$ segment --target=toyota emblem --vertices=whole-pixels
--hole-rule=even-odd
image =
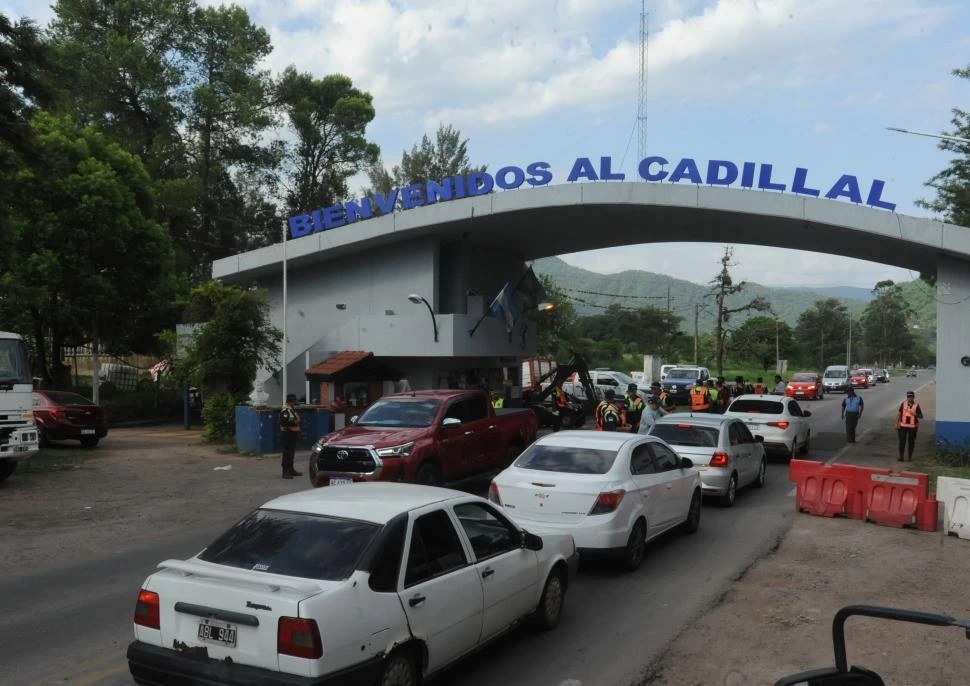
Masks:
[[[346,460],[349,456],[349,454],[347,450],[338,450],[336,454],[338,460]]]

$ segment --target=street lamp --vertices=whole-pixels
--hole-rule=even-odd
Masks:
[[[438,343],[438,330],[435,315],[431,306],[427,299],[420,295],[412,293],[407,296],[408,301],[414,304],[419,304],[423,303],[427,308],[431,316],[434,333],[434,341]]]
[[[537,309],[540,312],[550,312],[555,308],[555,304],[550,302],[543,302],[538,304]]]

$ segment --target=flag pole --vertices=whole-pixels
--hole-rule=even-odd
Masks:
[[[499,292],[499,293],[489,305],[489,308],[469,331],[469,336],[472,337],[482,323],[489,315],[491,311],[491,307],[494,303],[496,298],[501,294],[505,287],[505,285]],[[509,292],[510,299],[531,269],[531,266],[524,271]],[[510,285],[512,283],[508,281],[506,285]]]

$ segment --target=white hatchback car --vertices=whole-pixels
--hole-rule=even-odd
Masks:
[[[807,410],[803,410],[795,400],[782,396],[754,395],[743,395],[734,399],[723,416],[741,419],[753,435],[763,437],[765,450],[771,453],[779,453],[791,459],[798,453],[807,454],[810,448],[811,436],[811,428],[808,419],[812,413]]]
[[[163,561],[140,590],[134,616],[135,641],[128,648],[129,669],[138,684],[265,684],[269,685],[376,684],[383,686],[412,686],[530,617],[543,629],[558,623],[568,583],[579,562],[574,543],[568,534],[535,535],[525,532],[485,499],[448,489],[391,483],[361,483],[337,488],[316,489],[279,497],[251,513],[192,559]]]
[[[681,458],[662,440],[644,435],[615,432],[564,431],[542,437],[523,452],[512,465],[494,478],[490,486],[489,499],[505,508],[513,518],[528,528],[536,526],[572,534],[582,555],[604,554],[619,557],[625,569],[637,569],[643,560],[646,542],[680,525],[690,534],[699,527],[702,494],[700,478],[689,459]]]
[[[648,434],[662,439],[681,456],[689,458],[699,472],[704,495],[717,496],[726,508],[734,505],[738,489],[750,485],[761,488],[766,485],[767,460],[762,438],[753,436],[742,420],[721,415],[675,413],[658,419]]]

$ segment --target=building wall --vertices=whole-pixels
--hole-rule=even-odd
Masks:
[[[936,437],[938,441],[959,444],[970,444],[970,367],[962,365],[961,358],[970,355],[970,262],[940,257],[937,271],[937,370]]]

